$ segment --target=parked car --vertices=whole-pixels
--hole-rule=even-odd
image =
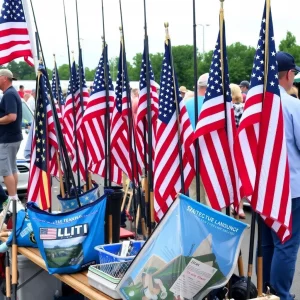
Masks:
[[[28,182],[29,176],[30,160],[24,158],[24,149],[27,142],[29,130],[33,120],[33,113],[24,101],[22,101],[22,129],[23,139],[21,143],[20,148],[17,154],[18,181],[17,191],[18,193],[19,198],[23,198],[26,196],[27,192]],[[0,182],[3,188],[6,189],[2,176],[0,176]]]

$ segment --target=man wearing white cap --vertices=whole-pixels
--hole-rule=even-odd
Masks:
[[[20,146],[21,140],[23,139],[22,134],[22,104],[21,99],[18,93],[12,85],[12,81],[15,80],[11,71],[7,69],[0,69],[0,88],[3,92],[3,96],[0,103],[0,175],[3,176],[6,187],[10,198],[16,200],[18,199],[17,192],[18,175],[17,174],[16,156]]]
[[[200,76],[197,83],[198,87],[198,117],[199,117],[205,96],[206,91],[207,87],[209,73],[205,73]],[[195,120],[195,116],[194,97],[187,99],[185,103],[190,120],[194,130],[195,130],[196,126],[197,120]],[[201,180],[200,181],[200,202],[204,204],[210,205],[204,189],[204,187]],[[189,194],[190,198],[196,199],[196,181],[194,177],[189,189]]]
[[[197,83],[198,87],[198,115],[199,117],[200,113],[203,103],[207,86],[209,73],[205,73],[200,76]],[[188,113],[190,119],[194,130],[195,130],[197,120],[195,120],[194,98],[194,97],[191,98],[186,100],[185,104],[187,109]]]

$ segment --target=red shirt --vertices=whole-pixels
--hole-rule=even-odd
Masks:
[[[18,93],[21,98],[24,98],[24,91],[20,91],[19,89]]]

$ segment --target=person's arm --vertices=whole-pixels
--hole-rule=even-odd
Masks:
[[[15,96],[10,94],[9,95],[5,95],[2,100],[3,101],[4,101],[5,116],[1,118],[0,119],[0,125],[6,125],[16,121],[17,117],[17,100]]]
[[[17,114],[12,113],[10,114],[9,114],[1,118],[0,119],[0,125],[6,125],[11,123],[15,121],[16,121],[17,115]]]
[[[298,148],[299,151],[300,149],[300,100],[295,100],[298,101],[299,101],[299,104],[294,106],[293,109],[292,116],[293,128],[294,136],[297,148]]]

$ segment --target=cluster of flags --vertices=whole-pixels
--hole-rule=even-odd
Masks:
[[[195,142],[199,143],[199,165],[201,178],[212,207],[219,210],[232,204],[238,208],[241,197],[247,197],[255,211],[261,215],[267,224],[275,230],[282,241],[288,240],[291,233],[291,205],[289,179],[289,172],[282,111],[278,83],[277,68],[271,11],[264,8],[260,34],[251,77],[251,87],[248,93],[244,111],[238,130],[236,130],[230,93],[225,34],[225,21],[220,17],[220,29],[210,68],[206,96],[197,123],[195,133],[192,127],[183,100],[180,95],[172,58],[171,41],[167,35],[165,43],[165,51],[161,69],[160,92],[158,93],[149,57],[144,48],[140,79],[140,90],[136,122],[132,117],[129,83],[124,45],[121,40],[117,80],[115,90],[110,74],[107,56],[107,45],[103,45],[103,51],[96,72],[92,92],[88,94],[80,51],[78,69],[73,61],[71,69],[69,88],[66,99],[63,98],[56,66],[53,73],[52,92],[57,101],[56,105],[66,146],[72,160],[72,168],[85,182],[87,172],[96,173],[112,182],[121,183],[123,172],[137,186],[145,173],[153,178],[155,220],[160,221],[179,192],[186,193],[195,175]],[[44,209],[49,206],[50,185],[49,174],[56,176],[59,168],[57,135],[55,131],[53,117],[49,100],[49,91],[46,86],[47,74],[39,74],[39,88],[38,93],[29,187],[29,200],[39,201]],[[21,56],[32,57],[29,43],[25,17],[22,6],[18,1],[13,2],[5,0],[0,18],[0,34],[6,34],[5,50],[0,50],[0,64]],[[17,42],[9,40],[11,36],[18,36]],[[11,15],[12,10],[17,12],[17,18]]]

